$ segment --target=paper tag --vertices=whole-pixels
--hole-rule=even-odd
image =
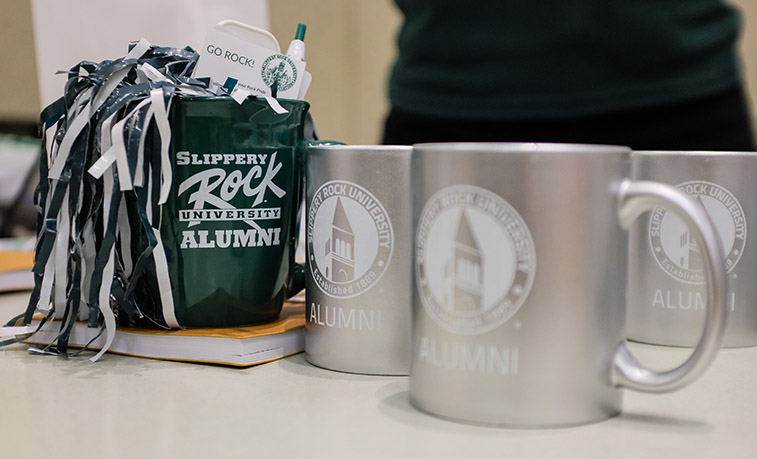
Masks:
[[[217,93],[230,77],[238,81],[236,87],[249,91],[251,95],[262,96],[272,96],[272,86],[277,82],[277,93],[275,97],[297,99],[304,79],[305,71],[305,62],[294,59],[253,43],[221,26],[216,26],[207,33],[205,44],[200,51],[200,57],[194,74],[195,78],[209,77],[211,81],[211,90]]]

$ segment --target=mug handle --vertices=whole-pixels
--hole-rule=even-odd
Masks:
[[[326,145],[344,145],[344,143],[336,141],[328,140],[319,141],[308,139],[303,139],[297,147],[299,161],[298,165],[301,179],[297,191],[296,200],[298,208],[294,218],[297,219],[294,226],[296,230],[292,233],[290,244],[290,267],[289,276],[286,285],[286,298],[290,298],[304,289],[306,282],[306,266],[295,262],[294,258],[298,242],[300,225],[304,223],[299,221],[300,211],[300,206],[304,205],[303,201],[305,194],[305,171],[307,166],[306,159],[306,153],[311,146]]]
[[[697,379],[711,363],[719,350],[723,336],[727,317],[726,297],[727,289],[723,252],[721,242],[712,222],[700,204],[695,202],[673,187],[655,182],[626,179],[621,183],[618,198],[618,218],[622,227],[627,230],[636,219],[645,212],[661,206],[669,208],[686,223],[693,233],[704,261],[707,290],[706,320],[699,342],[688,359],[678,367],[662,372],[653,371],[641,365],[628,348],[625,341],[620,344],[615,353],[612,378],[615,385],[646,392],[666,392],[679,389]]]

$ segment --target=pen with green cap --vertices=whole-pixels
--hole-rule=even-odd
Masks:
[[[304,40],[306,29],[306,24],[299,23],[297,27],[295,38],[290,44],[287,53],[289,57],[303,61],[305,60],[305,45]]]
[[[303,62],[305,62],[305,45],[304,40],[306,29],[306,25],[299,22],[294,40],[291,42],[287,51],[287,55],[293,59],[298,59]],[[303,75],[303,79],[298,96],[298,98],[303,100],[312,80],[312,76],[309,72],[305,71]]]

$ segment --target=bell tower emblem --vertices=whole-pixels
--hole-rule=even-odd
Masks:
[[[451,311],[462,312],[473,312],[481,310],[483,306],[481,292],[483,292],[483,254],[474,235],[466,212],[462,211],[459,221],[453,246],[453,256],[447,266],[448,283],[450,290],[448,301],[448,307]]]
[[[334,282],[347,282],[353,280],[355,267],[355,236],[351,225],[343,206],[341,198],[337,198],[336,208],[335,209],[331,227],[332,232],[331,237],[326,243],[326,255],[330,257],[331,261],[331,266],[329,270],[328,266],[325,271],[327,278]]]

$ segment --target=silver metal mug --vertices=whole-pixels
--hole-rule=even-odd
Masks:
[[[540,427],[584,424],[612,417],[622,410],[622,387],[655,393],[677,389],[699,377],[718,352],[725,318],[725,280],[720,242],[704,211],[676,189],[659,183],[630,180],[630,149],[624,147],[525,143],[521,144],[415,144],[412,157],[415,235],[415,285],[413,303],[413,345],[409,389],[410,402],[419,409],[438,416],[471,423]],[[707,326],[690,358],[678,368],[663,372],[651,371],[637,362],[626,346],[625,321],[626,314],[627,228],[639,215],[663,204],[674,209],[697,230],[692,233],[700,245],[708,286]]]
[[[753,181],[757,170],[757,152],[632,152],[632,177],[641,180],[653,180],[672,185],[703,205],[718,231],[723,247],[725,267],[729,283],[727,298],[729,317],[722,345],[726,347],[757,346],[757,251],[749,249],[749,230],[757,229],[757,192]],[[705,308],[705,289],[702,262],[698,246],[690,236],[690,230],[676,215],[661,206],[635,223],[629,231],[630,247],[628,330],[630,339],[656,344],[684,346],[695,346],[704,324]]]
[[[334,145],[309,148],[306,179],[307,257],[305,356],[312,364],[329,369],[362,374],[408,375],[410,361],[412,262],[412,244],[410,182],[410,147],[394,146],[356,146]]]

